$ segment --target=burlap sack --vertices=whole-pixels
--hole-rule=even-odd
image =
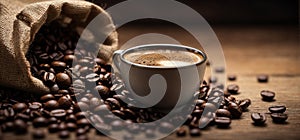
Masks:
[[[88,2],[75,0],[64,0],[46,1],[38,0],[40,1],[26,0],[1,0],[0,3],[0,86],[8,87],[22,90],[32,92],[36,94],[43,94],[49,92],[49,89],[38,79],[32,76],[30,70],[30,64],[26,59],[25,55],[28,50],[29,46],[34,39],[35,35],[44,24],[52,21],[64,16],[68,17],[82,25],[86,25],[96,16],[100,13],[104,14],[108,17],[109,21],[103,21],[103,28],[113,29],[113,31],[108,38],[110,44],[101,45],[99,54],[107,60],[111,57],[113,51],[117,49],[117,33],[115,32],[115,28],[109,15],[100,7]],[[103,29],[99,29],[99,31],[103,31]]]

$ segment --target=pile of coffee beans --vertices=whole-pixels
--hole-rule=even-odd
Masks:
[[[121,79],[117,76],[111,73],[112,67],[103,60],[96,57],[93,52],[85,51],[84,46],[94,47],[95,45],[89,42],[83,42],[77,43],[80,34],[71,25],[63,26],[58,22],[54,21],[52,23],[44,25],[39,31],[30,47],[26,57],[30,63],[32,75],[41,80],[50,89],[50,93],[39,97],[35,97],[24,99],[19,97],[7,98],[0,103],[0,127],[2,132],[6,132],[13,131],[17,134],[23,134],[28,132],[28,124],[32,124],[35,129],[32,133],[32,138],[44,138],[47,132],[38,128],[47,128],[48,133],[57,133],[59,138],[66,138],[70,137],[70,132],[75,132],[78,139],[88,139],[87,134],[92,127],[98,129],[97,134],[103,135],[103,132],[117,131],[124,130],[129,131],[127,138],[134,138],[134,134],[141,132],[145,132],[145,137],[155,137],[155,131],[157,130],[162,134],[176,128],[171,122],[180,119],[180,115],[156,126],[141,127],[127,124],[150,122],[157,120],[167,115],[152,108],[145,109],[134,107],[130,104],[125,103],[124,100],[135,102],[126,89]],[[230,94],[238,93],[239,89],[237,85],[228,88],[228,93],[224,94],[223,90],[216,88],[212,88],[204,81],[202,85],[195,94],[197,98],[195,107],[184,124],[190,130],[183,126],[179,128],[176,134],[183,137],[189,133],[192,136],[200,136],[201,132],[198,126],[203,123],[208,123],[207,127],[214,125],[220,128],[228,128],[231,123],[231,119],[238,119],[251,103],[250,99],[238,100]],[[217,111],[203,114],[204,108],[210,108]],[[127,121],[125,123],[115,118],[117,117]],[[75,47],[78,52],[75,56]],[[72,64],[75,60],[79,63]],[[217,71],[224,71],[221,68]],[[97,91],[95,95],[93,91]]]

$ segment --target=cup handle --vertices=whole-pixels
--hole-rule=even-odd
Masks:
[[[120,56],[123,51],[124,50],[118,50],[114,52],[112,58],[113,63],[116,67],[119,72],[120,70],[120,66],[121,62],[120,58],[121,60]]]

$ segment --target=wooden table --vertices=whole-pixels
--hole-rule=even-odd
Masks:
[[[232,121],[230,129],[219,129],[214,126],[202,131],[202,137],[192,138],[188,136],[180,138],[173,134],[163,139],[168,140],[179,139],[183,140],[194,139],[243,139],[247,140],[260,139],[284,139],[289,140],[296,139],[300,139],[300,53],[298,28],[295,26],[280,25],[274,26],[269,25],[259,26],[212,26],[222,45],[226,60],[228,74],[236,74],[238,79],[234,82],[229,82],[226,84],[237,83],[240,87],[240,94],[235,97],[239,99],[248,98],[252,99],[252,104],[249,108],[248,112],[243,113],[241,119]],[[166,35],[171,36],[183,44],[198,48],[199,44],[191,39],[192,37],[182,30],[179,30],[173,26],[155,26],[151,27],[137,26],[125,26],[118,29],[120,40],[120,46],[125,45],[125,47],[129,47],[134,44],[157,43],[170,43],[165,41],[165,37],[151,39],[138,39],[126,44],[128,40],[138,35],[154,32],[162,33]],[[267,116],[267,125],[263,127],[259,127],[252,125],[252,121],[250,117],[250,112],[267,112],[268,106],[282,104],[287,106],[287,112],[289,116],[286,124],[274,124],[269,116]],[[262,101],[259,92],[264,89],[267,89],[276,92],[275,102],[266,102]],[[19,136],[14,136],[10,133],[2,134],[2,139],[31,139],[31,135]],[[268,83],[258,83],[256,77],[259,74],[266,74],[270,75]],[[89,135],[89,139],[109,139],[106,137],[95,136],[93,130]],[[49,135],[46,139],[58,139],[57,135]],[[208,69],[204,78],[207,79],[210,74]],[[74,133],[71,139],[74,139]]]

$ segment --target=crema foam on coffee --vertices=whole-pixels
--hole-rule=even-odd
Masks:
[[[203,58],[200,54],[189,51],[177,50],[167,50],[160,49],[156,50],[142,50],[128,53],[124,55],[124,58],[129,61],[138,64],[149,66],[163,66],[167,67],[178,66],[185,66],[194,64],[199,62],[203,60]]]

